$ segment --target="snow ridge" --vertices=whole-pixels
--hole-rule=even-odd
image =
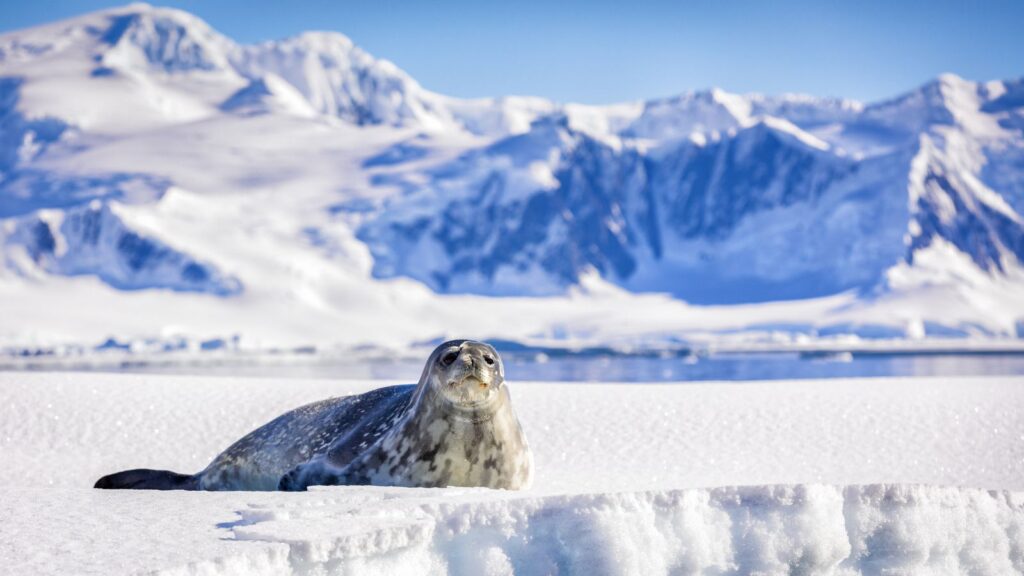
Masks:
[[[936,574],[1008,574],[1024,569],[1024,544],[1016,536],[1024,527],[1024,506],[1018,493],[905,485],[836,486],[796,485],[546,497],[495,496],[480,493],[436,494],[425,490],[413,497],[405,491],[366,490],[357,508],[331,503],[335,497],[345,502],[344,489],[315,489],[313,495],[320,505],[284,503],[239,510],[240,520],[229,524],[235,540],[287,544],[291,574],[314,574],[329,569],[342,573],[386,572],[391,573],[507,574],[516,573],[667,574],[676,573],[852,574],[925,571]]]
[[[242,285],[237,279],[223,274],[210,264],[199,261],[157,239],[130,228],[117,213],[118,203],[94,201],[87,206],[61,212],[43,211],[17,221],[10,237],[5,240],[9,262],[23,274],[30,275],[38,268],[52,274],[73,276],[80,275],[94,275],[115,288],[126,290],[157,288],[185,291],[205,292],[221,296],[236,295],[242,291]]]

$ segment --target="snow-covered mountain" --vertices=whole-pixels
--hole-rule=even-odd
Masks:
[[[753,326],[886,326],[903,333],[1016,334],[1024,323],[1024,80],[977,83],[948,75],[886,102],[870,104],[805,96],[735,95],[716,89],[664,99],[609,106],[566,105],[529,97],[463,100],[430,92],[389,61],[374,58],[337,32],[310,32],[285,40],[241,46],[186,12],[135,4],[0,36],[0,288],[7,303],[1,338],[10,341],[167,332],[240,333],[266,342],[415,340],[460,330],[481,335],[603,337],[743,329]],[[593,326],[599,310],[638,326]],[[76,309],[70,314],[31,309],[34,304]]]
[[[571,115],[541,118],[527,133],[508,137],[428,173],[428,179],[391,201],[381,217],[364,228],[362,236],[373,246],[379,275],[409,274],[441,290],[493,293],[558,292],[592,269],[628,289],[667,291],[692,301],[731,302],[815,296],[855,288],[870,291],[884,286],[887,271],[940,243],[949,243],[985,272],[1018,266],[1022,258],[1022,219],[992,183],[986,169],[1020,153],[1023,133],[1012,125],[1024,108],[991,107],[1001,84],[978,85],[949,75],[891,102],[863,107],[850,102],[822,101],[813,109],[808,99],[787,103],[710,91],[645,105],[639,116],[618,132],[596,134],[574,128]],[[423,203],[438,208],[425,216]]]

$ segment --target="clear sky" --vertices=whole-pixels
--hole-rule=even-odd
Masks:
[[[893,96],[948,71],[976,81],[1024,76],[1024,1],[913,0],[863,1],[810,0],[744,1],[718,0],[670,1],[642,0],[494,1],[424,0],[402,2],[387,0],[168,0],[154,4],[179,7],[198,15],[227,36],[241,42],[280,38],[313,29],[341,31],[374,55],[390,59],[431,90],[462,97],[520,94],[542,96],[565,102],[607,103],[656,97],[715,86],[731,91],[773,93],[794,92],[872,100]],[[0,0],[0,30],[16,29],[119,4],[102,0]]]

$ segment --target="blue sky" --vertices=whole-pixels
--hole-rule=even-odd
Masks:
[[[801,92],[824,96],[845,96],[869,101],[893,96],[947,71],[977,80],[1024,76],[1024,1],[879,1],[785,0],[764,2],[716,0],[677,1],[629,0],[478,2],[448,0],[408,2],[372,1],[170,0],[154,4],[179,7],[199,15],[221,32],[241,42],[280,38],[315,28],[341,31],[376,56],[392,60],[431,90],[466,97],[520,94],[543,96],[560,101],[607,103],[664,96],[714,86],[737,92]],[[0,5],[0,30],[15,29],[123,3],[98,0],[4,1]]]

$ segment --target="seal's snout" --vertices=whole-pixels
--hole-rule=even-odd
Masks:
[[[453,366],[449,373],[448,381],[450,386],[459,386],[486,389],[497,383],[496,372],[482,365],[475,359],[468,358],[457,366]]]

